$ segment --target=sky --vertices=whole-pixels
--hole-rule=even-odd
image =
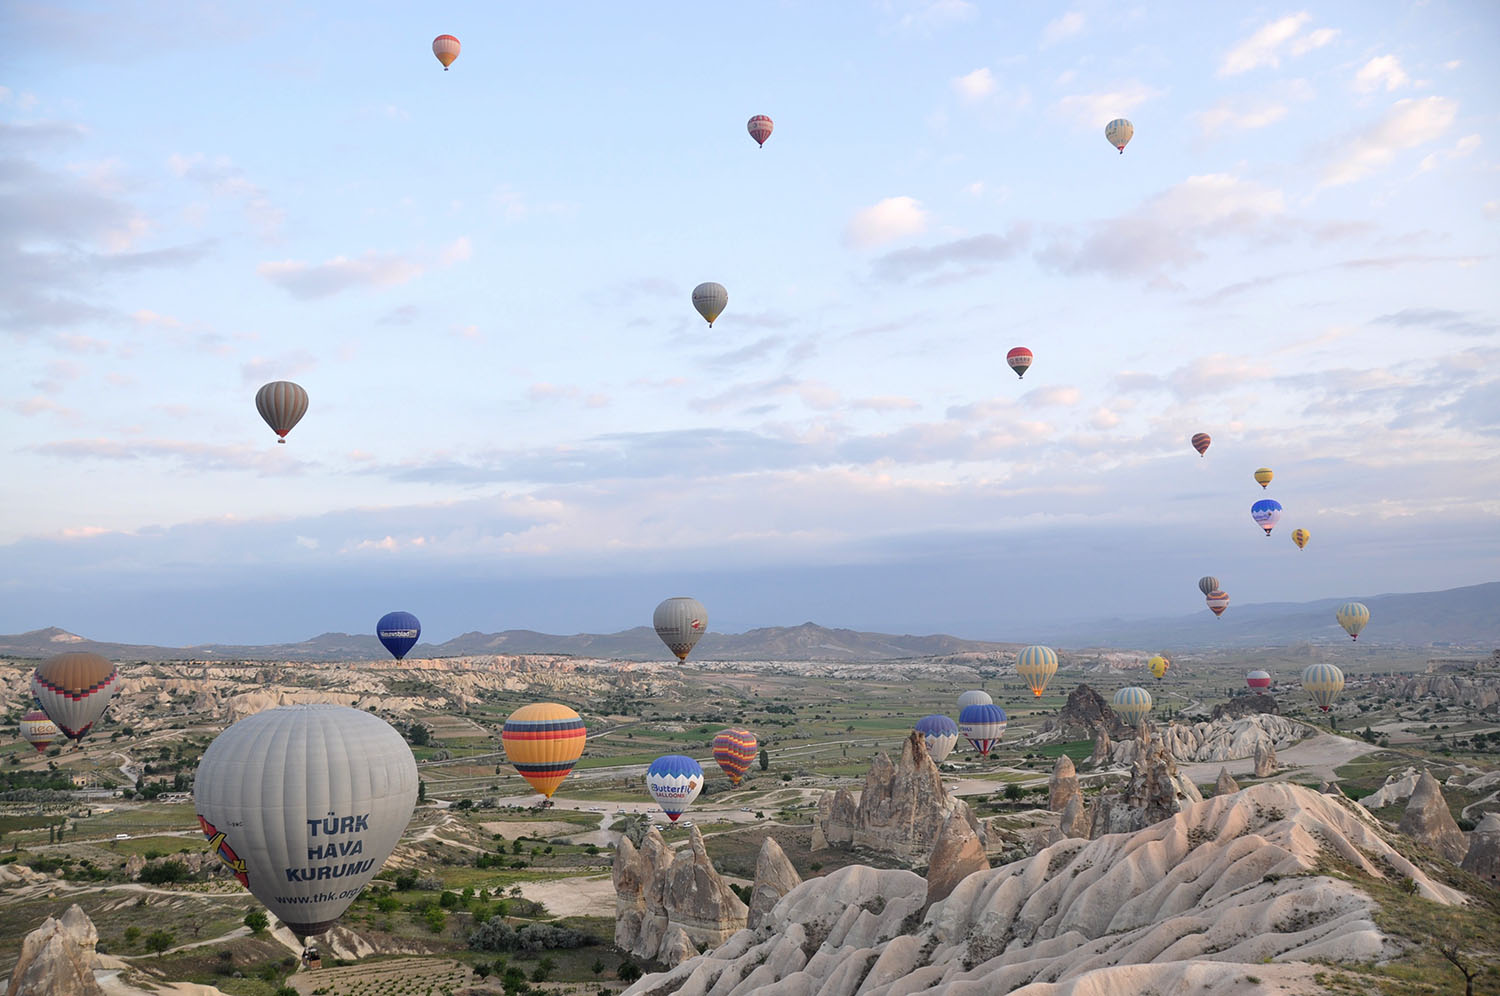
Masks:
[[[1079,619],[1209,615],[1195,582],[1212,573],[1239,604],[1437,589],[1500,579],[1500,65],[1500,8],[1481,0],[1272,6],[1175,3],[1006,4],[947,0],[736,5],[512,4],[70,3],[11,0],[0,17],[0,330],[10,387],[0,399],[0,632],[59,626],[98,639],[173,644],[299,640],[326,631],[366,632],[389,609],[415,611],[433,641],[476,630],[610,631],[646,623],[661,597],[696,594],[721,631],[803,623],[1029,642],[1027,629]],[[255,389],[278,378],[303,384],[312,406],[283,447],[255,412]],[[689,305],[692,287],[710,279],[728,288],[729,308],[710,329]],[[1248,513],[1263,495],[1287,508],[1269,540]],[[429,50],[437,33],[458,35],[463,54],[445,73]],[[1136,127],[1123,156],[1103,136],[1116,116]],[[754,113],[776,121],[763,150],[745,132]],[[1023,380],[1004,361],[1017,344],[1036,354]],[[1198,430],[1214,437],[1204,459],[1188,443]]]

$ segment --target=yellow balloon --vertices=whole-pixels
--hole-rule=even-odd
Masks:
[[[1293,530],[1291,536],[1293,541],[1299,549],[1305,548],[1310,539],[1310,532],[1305,529],[1300,528]]]
[[[1156,655],[1149,659],[1148,664],[1148,670],[1156,679],[1161,680],[1169,668],[1170,663],[1164,656]]]
[[[1273,479],[1274,473],[1270,468],[1263,467],[1258,469],[1254,472],[1254,479],[1265,489]]]

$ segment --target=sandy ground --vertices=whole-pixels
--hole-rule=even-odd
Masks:
[[[1336,780],[1335,769],[1365,754],[1381,750],[1378,746],[1359,740],[1324,733],[1320,733],[1276,754],[1281,769],[1274,779],[1282,780],[1295,776],[1303,778],[1311,777],[1324,780]],[[1227,761],[1180,763],[1178,769],[1198,784],[1214,782],[1221,767],[1227,768],[1231,776],[1253,776],[1254,757]]]
[[[615,914],[615,892],[610,874],[577,877],[540,882],[520,882],[523,898],[543,903],[548,911],[558,916],[604,916],[613,918]]]
[[[499,821],[479,824],[486,833],[501,833],[508,839],[515,839],[519,834],[534,838],[539,837],[547,838],[568,836],[580,832],[580,828],[575,824],[562,821]]]

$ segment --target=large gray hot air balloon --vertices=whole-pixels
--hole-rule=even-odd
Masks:
[[[708,323],[710,327],[727,306],[727,289],[717,282],[704,282],[695,287],[692,293],[693,306]]]
[[[973,705],[993,705],[993,699],[988,693],[982,690],[970,690],[961,694],[958,700],[958,706],[960,714],[964,708]]]
[[[657,634],[678,659],[684,661],[707,629],[707,610],[697,599],[689,597],[673,597],[665,600],[656,607],[653,617],[653,624]]]
[[[418,771],[409,746],[389,724],[365,712],[335,704],[290,705],[263,711],[233,724],[215,739],[203,755],[194,784],[195,807],[203,832],[219,857],[260,902],[302,939],[322,933],[332,926],[384,864],[408,824],[418,793]]]
[[[309,405],[309,396],[301,386],[289,381],[275,381],[264,385],[258,390],[255,401],[259,414],[279,437],[278,443],[285,443],[285,437],[307,412]]]

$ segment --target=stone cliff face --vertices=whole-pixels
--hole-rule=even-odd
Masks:
[[[1067,702],[1056,717],[1046,720],[1041,728],[1041,737],[1046,738],[1051,734],[1055,739],[1074,740],[1096,738],[1100,732],[1117,736],[1125,735],[1127,731],[1106,700],[1086,683],[1081,683],[1069,694]]]
[[[1286,749],[1307,735],[1307,728],[1301,724],[1275,715],[1257,713],[1236,719],[1226,718],[1191,724],[1172,723],[1155,726],[1155,735],[1178,762],[1202,762],[1223,761],[1253,757],[1263,747]],[[1118,766],[1133,762],[1138,741],[1131,739],[1114,744],[1111,750],[1112,762]]]
[[[922,734],[911,732],[904,743],[898,763],[882,752],[874,758],[857,805],[844,789],[821,797],[814,825],[813,848],[851,846],[887,854],[915,864],[927,858],[948,816],[960,811],[978,833],[982,833],[966,804],[947,793],[940,774],[929,754]]]
[[[755,929],[768,918],[772,910],[782,897],[802,883],[801,877],[774,838],[767,834],[758,857],[748,913],[747,925],[751,929]]]
[[[1202,801],[1201,795],[1192,781],[1179,774],[1173,757],[1161,741],[1152,736],[1148,740],[1131,742],[1135,749],[1130,779],[1121,792],[1099,796],[1092,809],[1089,836],[1095,838],[1108,834],[1133,832],[1170,818],[1185,805]]]
[[[699,831],[693,827],[688,845],[673,855],[653,826],[639,849],[623,837],[616,852],[613,873],[617,902],[615,945],[641,958],[688,957],[686,951],[715,946],[747,924],[747,907],[732,891],[710,862]]]
[[[1453,818],[1436,779],[1428,772],[1422,771],[1399,825],[1399,831],[1424,844],[1443,857],[1455,863],[1463,862],[1469,845]]]
[[[12,973],[5,996],[102,996],[103,991],[92,974],[99,961],[96,952],[97,932],[91,921],[77,904],[70,907],[60,919],[49,917],[23,940],[20,955]]]
[[[1397,694],[1407,700],[1429,702],[1434,700],[1484,712],[1500,712],[1500,675],[1474,676],[1431,674],[1417,676],[1406,681],[1400,687]]]
[[[1235,719],[1250,715],[1263,714],[1279,715],[1279,706],[1272,695],[1258,693],[1233,697],[1226,702],[1215,704],[1210,716],[1211,721],[1226,717]]]
[[[1462,863],[1462,868],[1486,881],[1493,887],[1500,887],[1500,814],[1490,813],[1483,817],[1471,835],[1467,852]]]

